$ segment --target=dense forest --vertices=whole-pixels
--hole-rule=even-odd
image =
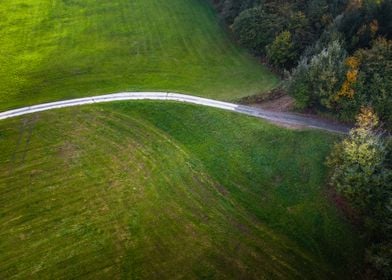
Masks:
[[[345,214],[359,224],[359,229],[368,245],[364,259],[366,264],[364,270],[359,273],[366,279],[392,279],[392,143],[391,139],[392,121],[392,0],[215,0],[214,3],[222,19],[227,25],[237,41],[256,56],[260,57],[283,77],[283,89],[295,99],[297,109],[328,115],[346,122],[356,123],[349,136],[336,146],[327,160],[331,172],[329,182],[331,186],[346,203]]]

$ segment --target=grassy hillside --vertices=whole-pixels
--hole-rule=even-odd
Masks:
[[[344,279],[359,260],[362,246],[356,234],[339,216],[327,200],[324,187],[325,173],[323,162],[336,136],[313,131],[292,131],[278,128],[256,119],[232,113],[189,105],[172,103],[137,102],[107,104],[57,110],[0,122],[0,279],[52,279],[73,278],[94,279],[105,278],[156,279]]]
[[[274,86],[278,80],[258,63],[231,42],[219,24],[215,14],[206,0],[122,0],[110,1],[88,0],[3,0],[0,7],[0,110],[48,101],[91,95],[129,90],[166,90],[177,91],[226,100],[230,100],[264,91]]]

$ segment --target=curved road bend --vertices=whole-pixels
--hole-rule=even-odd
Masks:
[[[0,113],[0,120],[24,115],[33,113],[61,108],[90,104],[107,102],[133,100],[148,100],[173,101],[189,103],[227,110],[237,112],[243,114],[260,118],[276,123],[292,126],[297,126],[322,130],[337,133],[341,133],[345,134],[349,132],[350,127],[342,124],[339,124],[323,120],[315,119],[309,116],[304,116],[291,113],[269,111],[257,108],[209,99],[194,96],[175,93],[159,92],[125,92],[121,93],[111,94],[67,100],[41,104],[3,112]]]

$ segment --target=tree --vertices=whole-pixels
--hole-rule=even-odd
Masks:
[[[262,6],[259,6],[254,8],[248,9],[242,12],[235,20],[232,26],[233,31],[238,38],[240,43],[247,48],[253,52],[259,55],[265,55],[265,47],[272,42],[278,32],[279,33],[282,29],[284,25],[280,22],[280,18],[273,14],[266,13]]]
[[[222,4],[221,10],[221,14],[222,16],[228,24],[232,24],[233,23],[235,18],[244,10],[250,8],[252,8],[258,0],[224,0]]]
[[[306,48],[314,43],[317,39],[319,35],[312,29],[309,19],[306,16],[302,11],[298,11],[290,14],[289,17],[287,29],[292,35],[292,40],[300,55]]]
[[[328,24],[331,19],[331,17],[328,13],[328,4],[326,0],[311,0],[307,6],[307,10],[306,12],[307,14],[314,26],[313,27],[316,31],[320,32],[321,29]]]
[[[292,71],[286,83],[286,87],[288,92],[295,100],[295,106],[299,109],[303,109],[311,107],[316,103],[316,99],[311,89],[312,87],[309,77],[309,63],[307,58],[303,57],[296,68]]]
[[[233,23],[234,19],[237,17],[240,12],[241,4],[241,0],[225,0],[223,3],[221,13],[226,22],[230,24]]]
[[[332,171],[330,182],[337,190],[341,194],[348,199],[355,208],[361,213],[368,218],[368,226],[373,230],[374,221],[380,222],[383,212],[391,197],[392,187],[390,179],[392,179],[390,169],[386,164],[388,152],[386,141],[378,128],[379,120],[373,109],[369,108],[363,107],[360,113],[357,117],[356,127],[350,131],[349,137],[335,147],[327,162]]]
[[[372,105],[386,125],[387,129],[392,130],[392,41],[380,38],[373,42],[372,48],[358,50],[355,55],[361,63],[360,64],[358,80],[355,86],[357,93],[356,103],[359,104],[363,103],[372,104]]]
[[[267,46],[267,57],[273,65],[286,68],[292,66],[297,56],[297,53],[294,45],[292,41],[292,34],[288,31],[284,31],[277,36],[273,42],[273,43]]]
[[[390,138],[384,135],[378,126],[379,120],[377,116],[371,108],[362,108],[360,113],[357,118],[356,127],[350,131],[349,137],[345,139],[340,143],[335,146],[331,154],[328,158],[327,163],[331,170],[330,183],[340,194],[346,198],[349,202],[358,212],[363,219],[367,237],[372,243],[367,252],[367,261],[373,265],[385,279],[389,279],[392,275],[392,163],[391,156],[392,152]]]
[[[319,109],[334,109],[334,98],[336,93],[340,89],[343,82],[346,71],[346,67],[344,62],[347,56],[346,52],[339,41],[333,41],[323,50],[309,59],[305,57],[301,61],[297,67],[292,72],[288,84],[288,92],[295,98],[301,97],[301,102],[307,101],[306,102],[303,107],[315,107]],[[307,98],[304,97],[306,93]]]
[[[334,106],[333,97],[341,86],[345,71],[346,68],[344,64],[347,54],[339,41],[334,41],[329,44],[327,48],[322,51],[311,59],[309,67],[309,74],[310,82],[320,105],[325,108],[332,109]]]

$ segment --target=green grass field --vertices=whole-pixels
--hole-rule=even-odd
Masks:
[[[241,49],[234,45],[218,22],[216,15],[207,0],[119,0],[113,1],[91,0],[2,0],[0,7],[0,110],[57,100],[84,96],[123,91],[168,90],[225,100],[232,100],[268,90],[277,84],[277,78]]]
[[[326,195],[324,159],[337,136],[314,131],[294,131],[280,128],[253,118],[223,111],[176,103],[136,102],[104,104],[57,110],[0,122],[0,279],[126,279],[346,279],[354,268],[361,263],[362,244],[354,230],[341,218]]]

